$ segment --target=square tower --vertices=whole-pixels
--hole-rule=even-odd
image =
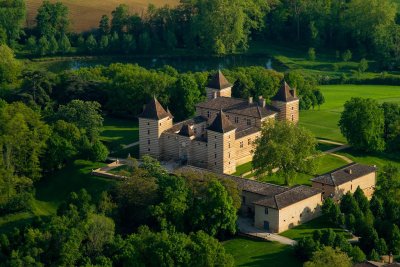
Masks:
[[[213,122],[207,129],[207,140],[208,144],[207,148],[208,158],[208,169],[218,173],[225,173],[230,174],[236,172],[235,149],[236,127],[231,123],[222,110],[217,114],[217,115]]]
[[[283,80],[282,84],[276,95],[271,99],[273,107],[277,108],[279,111],[278,116],[278,120],[282,121],[284,120],[298,124],[299,118],[299,99],[297,98],[295,89],[291,89],[287,83]]]
[[[220,70],[213,77],[208,84],[206,88],[207,97],[207,101],[217,97],[231,97],[232,85],[225,77]]]
[[[144,155],[149,155],[157,159],[159,159],[161,155],[161,134],[165,131],[169,129],[173,126],[173,118],[170,112],[165,110],[155,97],[146,105],[146,106],[143,112],[138,116],[139,124],[139,135],[140,157]]]

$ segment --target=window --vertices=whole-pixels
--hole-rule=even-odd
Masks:
[[[268,208],[265,208],[264,212],[266,213],[264,214],[268,214],[269,211]]]
[[[159,126],[161,126],[161,123],[159,123]]]
[[[243,148],[243,141],[241,141],[240,144],[240,148]]]
[[[148,140],[148,144],[150,145],[150,140]]]
[[[150,148],[148,148],[149,153],[150,152]]]
[[[148,131],[148,135],[150,135],[150,130],[148,128],[147,133]]]
[[[235,117],[235,123],[239,123],[239,118],[237,117]]]
[[[194,134],[197,134],[197,130],[198,129],[194,128]]]
[[[228,146],[228,148],[231,148],[231,145],[229,141]]]
[[[246,201],[246,197],[244,196],[242,196],[242,203],[244,203],[245,205]]]
[[[291,107],[291,110],[294,110],[294,107]]]
[[[215,167],[217,165],[216,161],[215,163],[214,161]]]
[[[228,158],[230,158],[230,152],[228,152]]]
[[[294,115],[292,113],[291,118],[293,122],[294,120]]]
[[[211,112],[207,111],[207,117],[210,118],[210,113]]]
[[[149,121],[148,123],[147,121],[147,125],[150,125]]]
[[[247,121],[247,125],[250,126],[251,124],[251,120],[249,119],[245,120]]]
[[[251,145],[251,139],[248,139],[248,145]]]
[[[214,157],[217,158],[217,154],[215,154]]]
[[[215,143],[215,150],[217,147],[217,143]]]

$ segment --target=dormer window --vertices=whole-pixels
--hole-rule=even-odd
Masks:
[[[235,117],[235,123],[239,123],[239,117]]]
[[[247,125],[250,126],[251,124],[251,120],[249,119],[247,119]]]

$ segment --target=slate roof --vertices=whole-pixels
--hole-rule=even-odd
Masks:
[[[237,128],[230,122],[230,121],[226,116],[222,110],[221,109],[212,123],[207,129],[211,131],[222,133],[225,133],[233,130]]]
[[[238,139],[248,135],[256,133],[261,131],[262,130],[258,127],[249,127],[251,128],[241,129],[242,130],[237,129],[236,134],[236,139]]]
[[[184,124],[186,124],[190,126],[201,123],[206,122],[207,122],[207,118],[206,118],[202,116],[197,116],[190,119],[174,124],[171,129],[166,130],[166,132],[173,133],[175,133],[181,130]]]
[[[296,96],[295,90],[290,88],[290,86],[283,80],[282,84],[276,95],[272,98],[271,99],[271,100],[276,101],[288,102],[296,100],[298,100],[298,98]]]
[[[186,137],[190,137],[194,135],[194,132],[191,127],[187,124],[183,124],[179,132],[179,135],[186,136]]]
[[[222,110],[227,113],[232,113],[245,116],[257,118],[263,118],[271,116],[277,114],[276,110],[269,106],[262,107],[256,102],[249,104],[248,100],[236,98],[226,97],[219,97],[197,104],[196,107],[198,107],[213,110]]]
[[[212,78],[209,82],[207,86],[209,88],[221,90],[230,87],[232,87],[232,84],[230,83],[229,82],[222,73],[221,71],[218,71]]]
[[[164,109],[157,99],[154,96],[150,101],[145,107],[144,111],[137,117],[142,118],[159,120],[163,119],[167,117],[171,117],[172,119],[172,115]]]
[[[254,202],[254,204],[258,205],[272,208],[277,209],[282,209],[293,204],[321,193],[321,191],[311,187],[303,185],[301,185],[289,189],[281,193],[274,195],[270,197],[264,198]]]
[[[333,186],[338,186],[345,183],[376,171],[376,167],[361,164],[357,163],[353,163],[335,170],[329,173],[324,174],[314,178],[310,181]]]

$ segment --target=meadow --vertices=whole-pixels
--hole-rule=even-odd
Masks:
[[[98,27],[101,16],[105,14],[110,16],[112,11],[120,4],[126,4],[132,13],[136,13],[142,15],[145,13],[149,4],[153,4],[158,7],[166,5],[174,6],[179,3],[179,0],[101,0],[103,1],[95,0],[61,0],[60,2],[64,3],[70,10],[71,30],[78,32],[87,31],[92,29]],[[26,0],[27,12],[27,26],[32,27],[35,23],[35,17],[37,13],[37,10],[44,0]],[[56,0],[52,0],[49,2],[56,2]]]
[[[400,103],[400,86],[368,85],[329,85],[325,86],[319,86],[325,97],[326,103],[321,106],[319,110],[317,106],[315,110],[301,111],[300,114],[300,125],[312,131],[317,138],[342,142],[346,142],[339,129],[338,124],[340,118],[340,114],[343,110],[344,103],[354,97],[370,98],[375,99],[381,103],[384,102],[393,102]]]

